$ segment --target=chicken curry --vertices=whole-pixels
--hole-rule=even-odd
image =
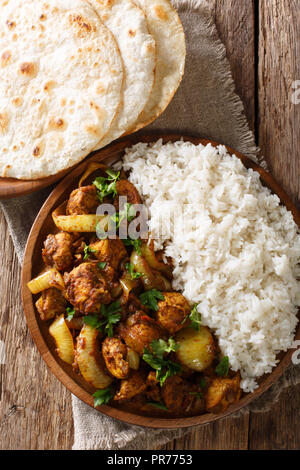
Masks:
[[[42,320],[49,323],[49,332],[55,341],[57,354],[61,360],[71,365],[93,389],[95,407],[105,404],[122,407],[143,414],[148,414],[155,410],[165,417],[194,415],[207,412],[220,413],[241,397],[240,375],[230,370],[228,357],[222,357],[216,339],[211,331],[201,323],[201,318],[196,305],[191,305],[181,293],[172,290],[172,263],[159,252],[154,251],[153,241],[146,239],[119,238],[121,225],[128,224],[135,219],[134,205],[143,203],[139,193],[123,171],[116,171],[101,164],[93,163],[82,177],[77,188],[72,191],[68,200],[52,214],[56,229],[45,238],[42,256],[45,268],[38,277],[29,282],[28,287],[34,295],[41,295],[36,301],[36,308]],[[114,216],[98,218],[97,209],[101,203],[111,204],[116,210]],[[103,230],[109,222],[114,222],[117,233],[112,239]],[[100,235],[96,229],[99,219],[102,224]],[[121,205],[120,196],[126,197],[126,203]]]

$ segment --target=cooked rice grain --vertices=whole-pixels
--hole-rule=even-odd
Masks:
[[[237,157],[229,155],[225,147],[198,146],[182,141],[163,145],[160,140],[152,145],[140,143],[127,150],[124,159],[124,170],[131,170],[130,179],[143,197],[150,214],[149,225],[157,250],[165,246],[165,256],[172,257],[174,265],[174,289],[181,290],[191,303],[199,303],[198,309],[202,316],[203,323],[211,328],[217,336],[222,353],[229,357],[232,370],[241,370],[243,390],[248,393],[257,387],[256,379],[266,373],[270,373],[277,363],[276,355],[279,351],[288,349],[292,346],[297,320],[297,311],[300,304],[299,276],[300,246],[300,234],[292,216],[280,203],[279,198],[261,184],[258,173],[244,167]],[[175,214],[174,220],[168,223],[168,214]],[[184,219],[179,217],[184,207]]]

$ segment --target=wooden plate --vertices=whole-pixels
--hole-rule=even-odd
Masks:
[[[12,198],[26,195],[45,188],[58,181],[70,171],[69,169],[63,171],[49,177],[33,180],[21,180],[13,178],[6,178],[0,177],[0,199],[8,199]]]
[[[102,150],[83,162],[62,180],[49,196],[40,211],[30,232],[26,247],[22,272],[22,300],[28,326],[35,342],[44,360],[59,380],[75,395],[87,404],[93,407],[93,398],[90,392],[92,391],[82,378],[73,372],[71,367],[60,360],[55,352],[55,345],[48,332],[48,323],[41,321],[34,305],[36,299],[27,288],[27,283],[30,279],[38,274],[42,266],[41,251],[44,239],[54,228],[51,214],[54,209],[66,199],[71,190],[76,187],[80,176],[91,161],[101,161],[111,165],[121,158],[125,148],[139,141],[150,142],[162,137],[164,142],[180,140],[181,136],[172,134],[163,136],[157,134],[144,137],[131,137]],[[279,363],[272,373],[262,377],[259,381],[259,388],[250,394],[244,395],[238,403],[232,405],[223,413],[218,415],[208,414],[187,417],[169,418],[162,417],[159,411],[151,413],[151,416],[140,415],[126,410],[107,405],[106,404],[96,409],[109,416],[131,424],[156,428],[176,428],[204,424],[217,420],[237,411],[265,392],[281,375],[290,363],[293,349],[279,355]],[[272,176],[246,157],[228,148],[229,152],[238,156],[247,167],[259,172],[262,182],[278,195],[281,201],[293,214],[295,222],[300,226],[300,214],[287,195],[274,180]],[[202,139],[184,136],[184,140],[188,140],[196,144],[204,144],[211,143],[216,147],[216,143]],[[299,325],[295,340],[300,339],[300,328]]]

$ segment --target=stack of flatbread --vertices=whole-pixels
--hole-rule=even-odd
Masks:
[[[0,0],[0,176],[24,179],[35,179],[53,175],[76,164],[92,151],[103,147],[118,138],[142,128],[158,117],[165,109],[175,93],[183,76],[185,59],[185,42],[183,29],[178,16],[168,0]]]

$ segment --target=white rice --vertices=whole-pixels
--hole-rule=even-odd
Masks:
[[[195,146],[190,143],[179,142],[163,145],[161,140],[151,145],[140,143],[127,150],[124,159],[124,170],[131,170],[130,179],[143,197],[150,214],[149,226],[157,249],[162,248],[165,241],[165,255],[172,257],[174,265],[174,289],[181,290],[191,303],[199,303],[198,309],[202,316],[202,322],[214,331],[223,354],[229,356],[232,369],[241,371],[242,380],[241,387],[246,392],[253,391],[257,386],[256,378],[270,372],[277,363],[276,356],[279,351],[289,349],[292,345],[297,320],[297,311],[300,304],[299,274],[300,248],[300,235],[292,216],[280,203],[279,199],[261,184],[258,173],[245,168],[239,159],[228,154],[225,147]],[[175,212],[175,219],[168,224],[168,216]],[[184,207],[184,219],[180,216]]]

